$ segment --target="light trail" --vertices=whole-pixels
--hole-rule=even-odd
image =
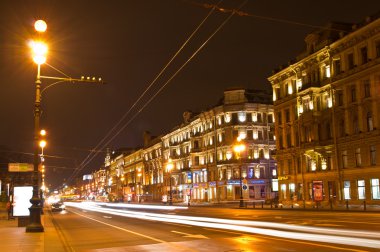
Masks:
[[[182,206],[169,206],[151,205],[138,205],[132,204],[116,203],[118,204],[112,203],[108,203],[90,202],[86,202],[86,204],[90,204],[94,205],[111,207],[116,208],[132,208],[137,209],[164,210],[171,210],[184,209],[188,209],[188,207]]]
[[[350,230],[329,229],[325,228],[305,227],[300,226],[276,223],[224,219],[201,217],[171,215],[148,213],[144,213],[118,209],[108,209],[97,206],[97,204],[79,203],[68,202],[66,205],[88,210],[131,218],[139,218],[139,219],[183,224],[188,225],[220,229],[237,231],[290,239],[338,244],[374,248],[380,249],[380,240],[356,237],[365,237],[378,238],[380,234],[379,232],[370,232]],[[291,230],[291,232],[287,231],[268,229],[269,228],[277,228]],[[266,228],[258,228],[252,226],[260,226]],[[313,233],[300,233],[305,232],[315,232]],[[317,234],[315,233],[323,233],[324,234]]]
[[[375,238],[379,237],[380,233],[378,232],[359,231],[353,230],[345,230],[330,228],[325,228],[311,227],[299,226],[292,224],[275,223],[271,222],[255,221],[238,220],[203,217],[186,216],[176,215],[172,215],[148,213],[140,213],[132,211],[128,213],[137,214],[141,214],[145,216],[156,216],[173,219],[184,219],[188,220],[197,221],[219,223],[238,225],[249,226],[256,226],[268,228],[275,228],[289,230],[294,230],[298,231],[318,233],[336,235],[354,235],[358,237]],[[142,205],[120,204],[106,203],[88,202],[84,204],[86,204],[102,206],[106,206],[122,208],[127,207],[127,208],[150,209],[170,210],[181,209],[188,209],[188,207],[163,206],[151,205]]]

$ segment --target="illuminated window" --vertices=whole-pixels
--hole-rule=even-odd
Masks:
[[[222,124],[222,120],[220,116],[217,117],[218,125],[221,125]]]
[[[359,180],[357,181],[358,191],[358,199],[362,200],[366,198],[365,195],[365,181],[363,180]]]
[[[240,129],[239,132],[239,138],[241,139],[245,139],[247,135],[247,133],[245,129]]]
[[[327,168],[327,166],[326,159],[324,159],[322,158],[321,164],[321,168],[322,170],[326,170]]]
[[[254,174],[255,174],[255,178],[260,178],[260,168],[259,167],[255,167]]]
[[[375,179],[371,179],[371,189],[372,199],[376,199],[379,200],[380,198],[380,190],[379,179],[377,178]]]
[[[277,176],[277,170],[276,169],[272,169],[272,176],[275,177]]]
[[[226,152],[226,159],[229,160],[232,158],[232,153],[230,150]]]
[[[309,102],[309,109],[312,110],[314,109],[314,106],[312,98]]]
[[[285,184],[281,184],[281,194],[283,199],[285,199],[287,198],[286,195],[287,197],[286,193],[286,189],[287,185]]]
[[[228,123],[231,121],[231,114],[230,113],[226,113],[224,116],[225,122]]]
[[[327,78],[330,78],[331,76],[330,65],[327,65],[325,68],[325,74]]]
[[[258,113],[254,112],[252,114],[252,120],[253,122],[257,122],[257,114]]]
[[[254,151],[254,159],[260,158],[259,157],[259,153],[257,148],[255,148]]]
[[[290,199],[293,199],[295,192],[295,184],[294,183],[290,183],[289,186]]]
[[[344,199],[346,200],[351,199],[350,194],[350,181],[344,181]]]
[[[258,139],[258,133],[257,129],[254,129],[253,132],[253,139],[256,139],[254,140]]]
[[[297,79],[296,84],[297,90],[300,90],[302,87],[302,79]]]
[[[244,112],[239,112],[238,115],[238,120],[241,122],[245,122],[246,120],[246,113]]]
[[[291,94],[293,94],[293,87],[291,83],[288,85],[288,92],[289,96]]]

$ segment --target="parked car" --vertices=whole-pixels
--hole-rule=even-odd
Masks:
[[[53,203],[51,206],[51,211],[61,211],[65,210],[65,206],[63,202],[55,202],[57,203]]]

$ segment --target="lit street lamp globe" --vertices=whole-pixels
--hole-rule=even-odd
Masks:
[[[41,20],[37,20],[34,25],[35,30],[39,32],[45,32],[47,28],[47,25],[45,21]]]

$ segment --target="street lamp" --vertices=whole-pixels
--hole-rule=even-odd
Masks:
[[[141,203],[142,189],[142,180],[141,182],[142,175],[141,168],[138,168],[138,172],[137,175],[139,179],[139,185],[138,189],[139,187],[138,194],[138,202]]]
[[[48,88],[59,83],[66,82],[75,83],[75,82],[98,83],[104,83],[101,78],[97,79],[94,76],[93,78],[87,77],[87,80],[83,75],[80,79],[76,79],[69,77],[58,77],[42,76],[40,73],[41,67],[46,61],[48,50],[48,45],[39,39],[30,42],[29,45],[31,48],[33,61],[37,64],[37,74],[35,83],[36,87],[35,91],[34,114],[34,139],[33,146],[34,150],[33,171],[33,194],[31,200],[32,206],[29,208],[30,212],[30,217],[29,224],[26,228],[26,232],[44,232],[44,228],[41,223],[41,201],[39,196],[38,175],[39,157],[38,153],[39,145],[39,129],[41,110],[40,106],[42,93]],[[35,29],[40,35],[46,31],[47,27],[46,21],[41,20],[37,20],[34,25]],[[49,85],[41,90],[41,79],[45,79],[56,80],[56,82]]]
[[[242,163],[241,152],[245,150],[246,146],[241,142],[241,138],[239,137],[237,138],[237,142],[233,147],[233,149],[237,157],[240,161],[240,168],[239,166],[240,174],[240,196],[239,207],[244,207],[243,197],[242,178]]]
[[[172,181],[171,172],[174,166],[171,159],[169,158],[168,162],[166,166],[166,168],[169,173],[170,189],[169,204],[170,205],[172,205]]]
[[[38,175],[39,157],[38,153],[39,141],[39,128],[40,116],[41,112],[40,107],[41,96],[40,91],[41,87],[40,74],[40,68],[41,64],[45,63],[48,49],[47,45],[41,41],[33,41],[30,45],[32,49],[33,57],[34,62],[37,64],[37,74],[35,83],[36,87],[34,109],[34,159],[33,166],[34,164],[33,175],[33,193],[32,197],[30,201],[33,205],[29,208],[30,212],[30,217],[29,224],[26,228],[26,232],[44,232],[44,228],[41,223],[41,201],[39,195]],[[46,30],[47,26],[45,22],[39,19],[35,24],[35,28],[37,32],[42,33]]]

